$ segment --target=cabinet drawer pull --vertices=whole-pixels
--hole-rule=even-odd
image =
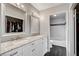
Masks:
[[[34,45],[34,43],[31,44]]]
[[[33,49],[32,52],[36,50],[34,49]]]
[[[18,52],[17,51],[14,53],[9,55],[12,56],[13,56],[17,54]]]

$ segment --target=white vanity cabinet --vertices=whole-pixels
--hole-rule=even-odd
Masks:
[[[18,48],[17,48],[10,51],[3,54],[1,55],[4,56],[22,56],[23,52],[22,51],[22,47]]]
[[[43,53],[42,48],[43,50],[42,43],[42,39],[37,39],[37,40],[23,46],[23,56],[42,56]]]
[[[43,45],[42,43],[43,47],[43,56],[47,51],[47,37],[43,37],[43,41],[42,39]]]
[[[42,37],[37,37],[39,38],[34,38],[34,40],[27,43],[21,46],[6,52],[7,53],[2,54],[2,56],[43,56],[46,51],[45,51],[47,48],[47,39]],[[28,39],[31,40],[33,39]]]
[[[34,51],[32,51],[32,55],[35,56],[42,56],[43,54],[43,47],[42,43],[42,39],[43,38],[39,39],[33,43],[36,43],[33,45],[34,49],[33,47]]]
[[[31,52],[32,48],[32,45],[31,44],[27,44],[23,46],[23,56],[32,56],[32,50]]]

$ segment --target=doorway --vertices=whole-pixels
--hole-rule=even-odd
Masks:
[[[50,27],[50,41],[49,39],[50,43],[50,51],[45,54],[45,56],[66,56],[66,13],[64,12],[60,12],[62,13],[56,13],[49,16],[50,18],[50,23],[49,21]]]

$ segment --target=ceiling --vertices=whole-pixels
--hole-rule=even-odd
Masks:
[[[60,3],[31,3],[34,7],[40,11],[43,10],[56,6],[62,4]]]

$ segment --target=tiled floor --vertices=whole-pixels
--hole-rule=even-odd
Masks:
[[[48,52],[44,55],[47,56],[66,56],[66,48],[64,47],[53,45],[51,49],[50,47],[50,52]]]

